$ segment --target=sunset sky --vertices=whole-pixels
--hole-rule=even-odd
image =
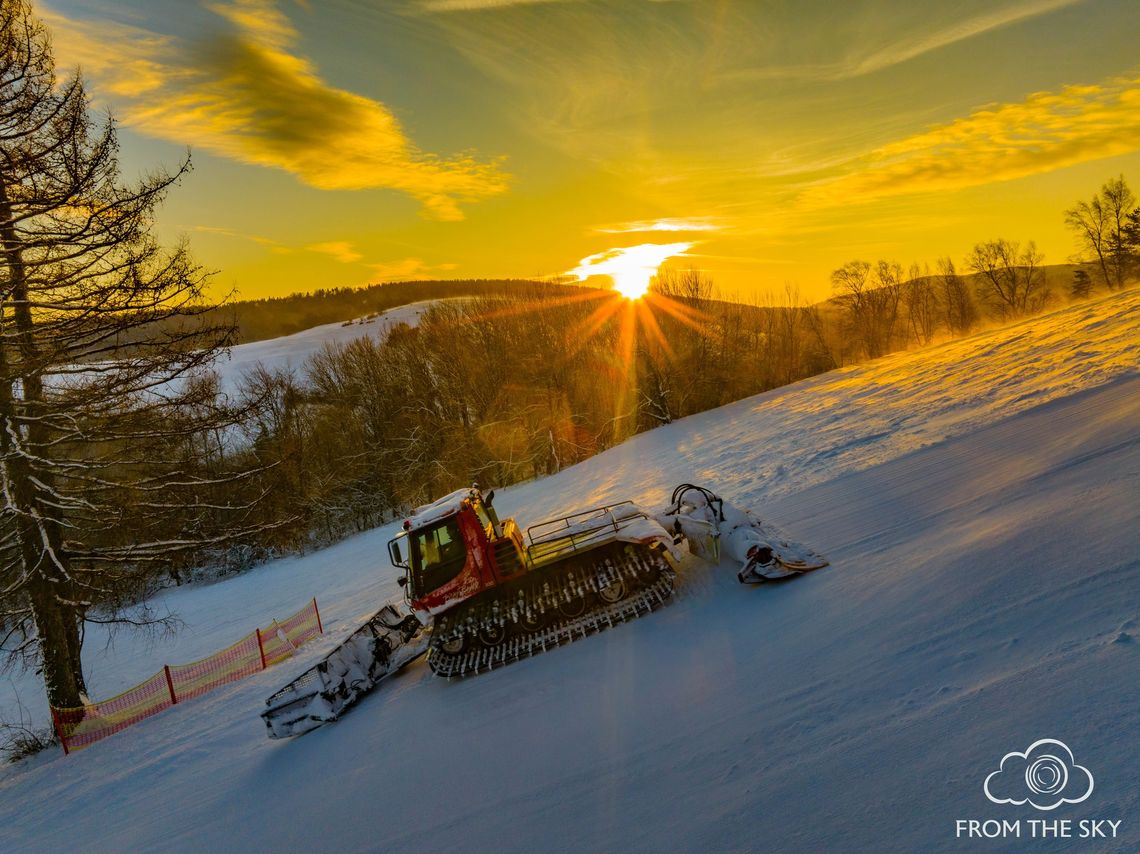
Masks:
[[[165,240],[187,234],[201,262],[218,271],[215,288],[253,297],[395,279],[556,275],[635,257],[706,270],[723,293],[751,298],[795,284],[810,298],[828,294],[828,272],[851,258],[930,262],[947,253],[959,261],[976,241],[998,237],[1036,241],[1050,263],[1062,263],[1076,250],[1061,211],[1119,173],[1140,186],[1140,4],[1132,0],[1019,0],[930,4],[899,0],[852,2],[681,0],[33,0],[52,32],[59,66],[82,66],[96,107],[111,109],[121,125],[122,163],[127,176],[177,162],[189,146],[196,169],[168,199],[159,227]]]

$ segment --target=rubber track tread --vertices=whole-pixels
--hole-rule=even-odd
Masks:
[[[427,661],[435,674],[446,677],[473,675],[543,652],[642,616],[665,604],[673,594],[675,574],[662,557],[657,568],[657,578],[616,603],[599,607],[574,620],[564,620],[528,635],[509,637],[500,644],[492,647],[476,645],[456,654],[447,654],[437,647],[430,648]]]

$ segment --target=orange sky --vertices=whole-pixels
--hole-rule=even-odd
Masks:
[[[924,4],[883,0],[781,3],[716,0],[206,0],[52,0],[35,5],[52,30],[59,64],[83,66],[96,106],[111,108],[121,125],[125,174],[175,162],[190,146],[196,169],[171,195],[158,226],[166,239],[188,235],[201,261],[218,272],[215,287],[253,297],[394,279],[557,275],[665,263],[704,269],[723,293],[756,300],[791,283],[811,298],[826,296],[830,270],[853,258],[930,262],[947,253],[959,261],[976,241],[998,237],[1036,241],[1050,263],[1065,262],[1075,249],[1061,211],[1121,172],[1140,185],[1140,70],[1135,49],[1140,3],[1066,0]]]

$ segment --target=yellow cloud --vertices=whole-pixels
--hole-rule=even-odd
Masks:
[[[652,220],[633,221],[598,227],[594,230],[600,233],[614,234],[648,232],[680,232],[703,231],[720,231],[723,227],[710,217],[689,217],[687,218],[667,218]]]
[[[200,225],[196,225],[192,229],[197,232],[248,241],[267,247],[276,252],[286,253],[291,250],[274,239],[254,234],[250,234],[223,227]]]
[[[453,271],[459,266],[451,262],[432,265],[427,264],[421,259],[417,257],[409,257],[400,260],[376,263],[368,265],[377,279],[382,280],[407,279],[427,276],[435,273]]]
[[[360,261],[364,256],[356,250],[352,243],[345,241],[328,241],[312,244],[306,247],[310,251],[328,255],[340,262],[346,264]]]
[[[504,192],[508,184],[498,162],[482,162],[467,154],[446,159],[420,150],[410,141],[396,117],[383,103],[326,84],[310,60],[296,52],[298,33],[271,0],[233,0],[208,6],[229,24],[227,29],[192,50],[170,38],[125,25],[91,21],[73,22],[49,11],[42,14],[53,31],[56,51],[63,63],[80,63],[101,89],[121,99],[120,115],[125,124],[151,136],[197,147],[241,162],[283,169],[313,187],[326,190],[395,189],[418,199],[432,218],[462,220],[461,204]]]
[[[852,162],[848,173],[806,189],[800,200],[803,208],[812,209],[854,204],[888,197],[923,192],[949,191],[1053,171],[1063,167],[1140,150],[1140,77],[1115,77],[1097,85],[1069,86],[1054,92],[1037,92],[1021,102],[1002,104],[979,109],[968,116],[888,144]]]

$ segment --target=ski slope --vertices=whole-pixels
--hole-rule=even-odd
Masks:
[[[384,549],[392,528],[370,531],[310,556],[284,559],[215,585],[171,590],[162,599],[187,625],[176,637],[147,642],[121,635],[110,649],[89,637],[86,663],[94,693],[111,695],[171,661],[193,660],[317,595],[328,632],[293,661],[178,707],[69,758],[53,751],[0,773],[0,850],[184,851],[969,850],[982,844],[955,838],[955,819],[1105,819],[1121,821],[1116,840],[1053,840],[1052,850],[1140,850],[1140,613],[1140,290],[1133,290],[945,345],[838,371],[659,428],[555,476],[499,491],[496,506],[524,523],[620,497],[655,505],[680,481],[707,484],[827,555],[832,567],[788,582],[752,588],[737,584],[733,567],[686,562],[673,604],[641,620],[473,679],[443,682],[420,661],[367,697],[339,722],[289,742],[269,742],[257,714],[265,697],[329,649],[398,589]],[[981,784],[1005,756],[1043,738],[1062,739],[1097,781],[1089,800],[1048,813],[986,801]],[[33,679],[0,682],[37,715],[44,714]],[[985,849],[1004,850],[1041,842],[1024,838],[986,841]]]
[[[308,359],[327,345],[344,345],[366,335],[381,340],[397,325],[404,324],[415,327],[427,309],[438,300],[426,300],[390,309],[373,318],[319,325],[290,335],[232,346],[215,366],[224,390],[231,393],[238,390],[242,376],[260,364],[270,370],[300,370]]]

